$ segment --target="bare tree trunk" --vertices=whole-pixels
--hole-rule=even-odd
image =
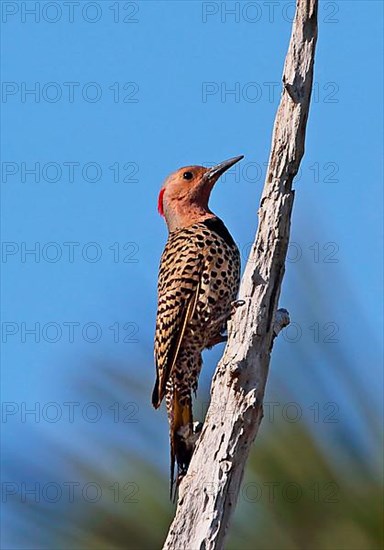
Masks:
[[[212,382],[211,400],[206,419],[186,476],[180,486],[177,510],[163,549],[176,550],[182,549],[205,550],[222,548],[231,515],[235,508],[247,458],[263,416],[263,400],[274,334],[274,323],[285,266],[293,201],[292,180],[297,173],[304,151],[304,143],[313,79],[313,70],[317,30],[317,14],[318,0],[297,0],[296,14],[283,74],[284,89],[275,122],[268,170],[259,211],[259,226],[241,284],[240,297],[246,303],[237,309],[229,328],[229,340]]]

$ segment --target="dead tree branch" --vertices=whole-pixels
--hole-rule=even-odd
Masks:
[[[275,121],[268,169],[259,211],[259,226],[241,284],[240,297],[246,303],[237,309],[229,328],[229,340],[212,382],[211,401],[205,422],[186,477],[181,483],[177,511],[164,546],[168,550],[190,549],[197,550],[222,549],[230,517],[235,507],[248,454],[255,438],[263,415],[263,398],[267,378],[274,332],[275,318],[285,267],[294,194],[291,183],[297,173],[304,151],[304,143],[312,88],[314,59],[317,34],[317,16],[318,0],[297,0],[296,12],[283,74],[284,88]]]

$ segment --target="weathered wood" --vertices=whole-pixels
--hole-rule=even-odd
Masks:
[[[178,506],[164,546],[168,550],[191,549],[195,550],[222,549],[230,518],[235,507],[247,458],[263,416],[263,398],[267,378],[274,332],[274,321],[283,277],[290,230],[290,223],[294,194],[291,183],[298,171],[303,152],[313,79],[313,70],[317,31],[317,0],[298,0],[291,38],[283,72],[284,89],[275,120],[269,164],[259,211],[259,226],[241,284],[239,298],[245,300],[245,304],[237,309],[230,325],[228,343],[212,382],[211,401],[205,422],[186,477],[180,485]]]

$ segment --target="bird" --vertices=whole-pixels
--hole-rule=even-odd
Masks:
[[[170,493],[171,499],[187,471],[198,435],[197,423],[193,423],[192,391],[196,397],[198,380],[202,365],[202,351],[224,341],[226,324],[231,315],[240,284],[240,254],[236,244],[222,220],[211,211],[208,204],[212,189],[222,174],[242,159],[242,155],[222,162],[214,167],[194,166],[182,167],[168,176],[161,188],[158,198],[158,211],[165,219],[168,230],[168,238],[160,260],[158,283],[158,302],[156,322],[154,351],[156,370],[156,379],[152,395],[152,404],[157,410],[165,397],[170,433]],[[177,482],[175,487],[175,463],[177,463]]]

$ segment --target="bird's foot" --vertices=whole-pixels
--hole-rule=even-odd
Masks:
[[[202,430],[203,424],[202,422],[196,421],[194,422],[193,423],[193,433],[194,443],[193,441],[194,446],[195,446],[198,439]]]
[[[202,429],[203,423],[196,421],[192,423],[192,428],[190,425],[186,425],[179,428],[177,435],[179,439],[179,443],[183,443],[182,444],[185,450],[188,457],[185,461],[186,470],[188,466],[190,459],[192,455],[197,441],[200,435]]]
[[[207,346],[208,349],[210,349],[216,345],[227,341],[228,337],[226,334],[221,334],[219,333],[218,335],[212,338],[209,342]]]
[[[237,308],[241,307],[245,305],[245,301],[243,300],[236,300],[231,303],[231,315],[232,315],[236,312]]]
[[[182,441],[184,448],[187,453],[183,462],[178,462],[178,469],[177,476],[174,487],[171,487],[171,499],[175,504],[178,493],[180,483],[187,474],[189,465],[191,459],[197,442],[201,433],[203,425],[201,422],[195,421],[192,425],[192,431],[190,425],[179,428],[177,435],[179,439],[179,443]]]
[[[242,307],[246,302],[243,300],[236,300],[231,303],[231,313],[229,314],[222,315],[216,318],[214,318],[214,322],[219,325],[222,324],[224,330],[226,324],[230,318],[234,314],[238,307]],[[211,339],[206,347],[210,349],[217,344],[227,342],[228,338],[227,334],[219,333]]]

